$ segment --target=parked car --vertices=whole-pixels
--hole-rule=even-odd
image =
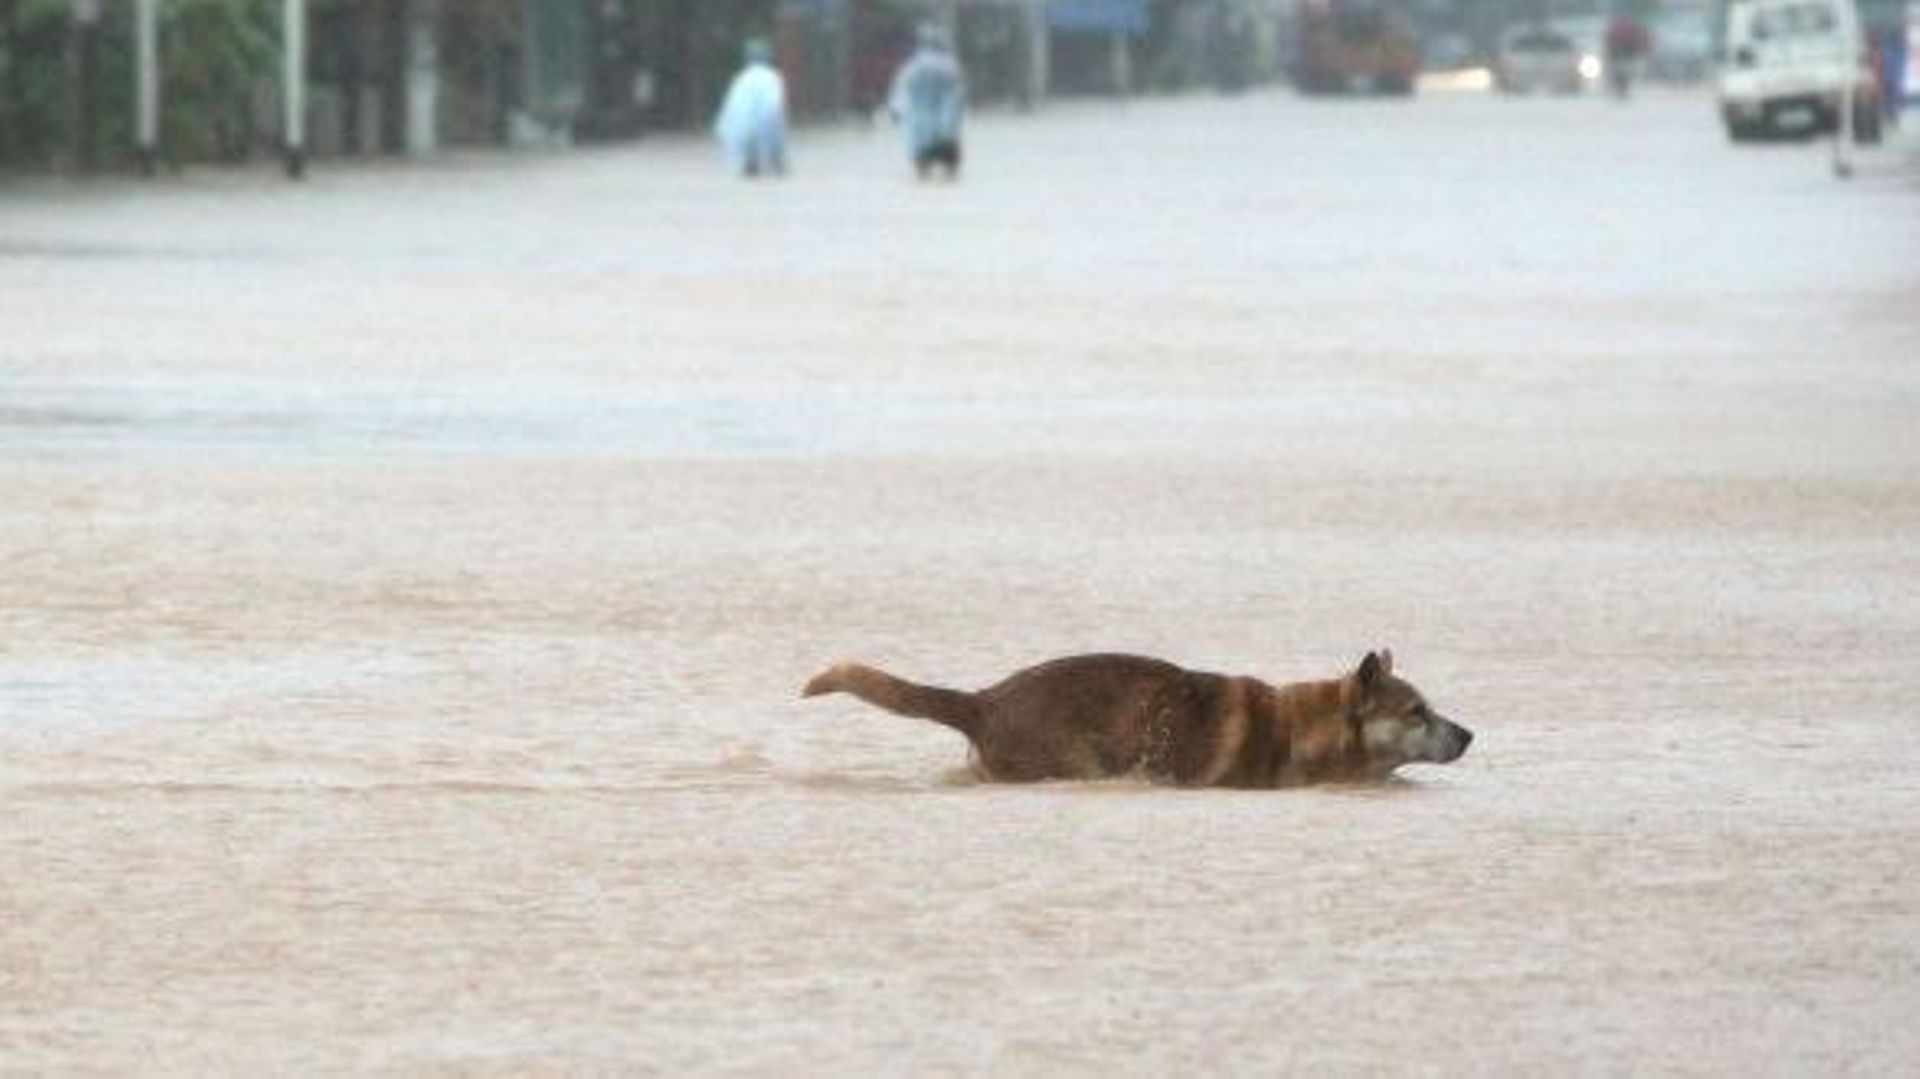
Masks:
[[[1736,143],[1772,136],[1817,134],[1835,130],[1842,120],[1841,102],[1850,103],[1856,140],[1875,143],[1880,137],[1880,103],[1877,77],[1865,62],[1860,20],[1852,0],[1733,0],[1727,11],[1727,31],[1718,86],[1718,99],[1725,130]]]
[[[1527,93],[1545,90],[1566,94],[1576,94],[1582,91],[1585,81],[1581,67],[1581,54],[1574,41],[1564,33],[1544,25],[1530,24],[1512,28],[1502,35],[1495,63],[1495,83],[1505,93]]]
[[[1606,39],[1612,20],[1603,15],[1574,15],[1558,17],[1551,20],[1550,25],[1571,40],[1579,54],[1579,63],[1584,86],[1597,89],[1605,73]]]

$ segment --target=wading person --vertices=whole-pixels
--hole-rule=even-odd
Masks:
[[[1612,20],[1607,29],[1604,40],[1605,70],[1610,87],[1617,98],[1625,101],[1630,95],[1632,83],[1644,58],[1651,49],[1651,38],[1644,26],[1632,16],[1622,13]]]
[[[966,92],[964,73],[953,54],[944,28],[927,23],[918,29],[916,50],[895,75],[889,96],[888,108],[895,122],[902,126],[916,176],[924,181],[940,170],[950,179],[958,177],[961,161],[961,138]]]
[[[722,146],[729,167],[735,174],[749,178],[784,175],[787,169],[786,143],[787,129],[786,87],[783,77],[773,65],[771,48],[762,39],[748,41],[744,54],[745,62],[728,87],[714,125],[714,133]]]

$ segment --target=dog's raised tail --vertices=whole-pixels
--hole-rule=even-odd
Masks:
[[[950,689],[913,683],[874,668],[854,663],[840,663],[816,675],[804,687],[802,697],[812,697],[837,692],[846,692],[876,706],[901,715],[932,720],[955,729],[971,739],[975,736],[980,716],[980,706],[975,694]]]

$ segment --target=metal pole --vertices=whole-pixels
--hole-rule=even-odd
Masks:
[[[1050,33],[1047,21],[1047,8],[1044,0],[1027,0],[1022,6],[1022,33],[1024,37],[1023,53],[1026,61],[1023,72],[1022,101],[1027,108],[1038,107],[1044,102],[1049,90]]]
[[[283,36],[283,121],[285,164],[289,178],[299,179],[304,175],[306,160],[306,92],[305,77],[307,53],[306,34],[306,0],[283,0],[284,31]]]
[[[91,172],[94,162],[96,123],[96,103],[92,85],[96,68],[97,25],[100,15],[99,0],[74,0],[71,10],[72,36],[69,43],[73,53],[70,57],[74,88],[75,132],[75,163],[80,172]]]
[[[136,0],[135,14],[136,28],[136,147],[141,169],[145,175],[152,176],[157,168],[159,148],[160,83],[158,65],[158,0]]]
[[[405,151],[415,157],[438,150],[438,25],[441,11],[440,0],[405,0]],[[527,66],[530,73],[538,62],[538,57],[529,57]]]
[[[1840,82],[1834,128],[1832,171],[1837,178],[1846,179],[1853,174],[1854,115],[1856,92],[1861,73],[1859,67],[1859,50],[1863,40],[1857,14],[1851,4],[1843,5],[1841,31],[1843,39],[1848,45],[1843,57],[1845,73]]]
[[[1838,113],[1836,117],[1832,167],[1835,176],[1842,179],[1850,178],[1853,172],[1852,155],[1852,146],[1854,139],[1854,117],[1855,95],[1854,79],[1850,76],[1843,79],[1838,102]]]

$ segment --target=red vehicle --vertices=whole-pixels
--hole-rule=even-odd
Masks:
[[[1299,0],[1295,14],[1295,52],[1292,69],[1294,82],[1302,92],[1322,94],[1365,93],[1411,95],[1422,63],[1416,39],[1406,19],[1388,0]]]

